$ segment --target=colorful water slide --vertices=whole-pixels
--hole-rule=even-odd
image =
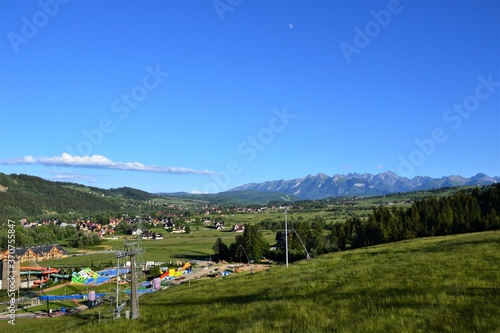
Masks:
[[[28,273],[33,274],[46,274],[59,273],[60,269],[54,268],[44,267],[38,266],[40,267],[24,266],[23,266],[19,268],[22,274],[23,275],[27,275]]]
[[[39,285],[44,283],[47,282],[48,278],[48,275],[46,275],[42,278],[44,279],[34,281],[33,284],[35,285]]]
[[[21,266],[20,269],[21,271],[25,270],[34,271],[41,271],[49,269],[47,267],[35,266]]]
[[[44,270],[42,270],[42,274],[48,274],[59,273],[60,270],[55,268],[47,268]]]
[[[70,278],[70,275],[63,275],[57,274],[53,273],[55,274],[51,274],[51,277],[55,278],[68,279]]]
[[[35,276],[36,275],[40,275],[41,273],[41,271],[39,270],[30,270],[26,271],[20,271],[20,274],[21,276],[26,275],[31,275]]]

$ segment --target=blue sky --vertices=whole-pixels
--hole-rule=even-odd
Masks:
[[[469,177],[480,172],[493,176],[500,175],[500,1],[217,1],[0,1],[0,85],[0,172],[33,174],[50,180],[71,181],[104,188],[129,186],[153,192],[218,192],[250,182],[304,177],[309,174],[381,173],[389,170],[410,178],[419,175],[438,177],[458,174]]]

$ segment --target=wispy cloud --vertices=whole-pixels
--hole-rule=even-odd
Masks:
[[[194,189],[190,191],[190,194],[207,194],[207,192],[203,192],[196,189]]]
[[[381,165],[377,165],[377,169],[383,169],[383,166]]]
[[[49,180],[62,181],[70,181],[68,182],[77,181],[85,181],[89,183],[96,183],[97,181],[95,177],[90,175],[77,174],[73,173],[65,172],[60,172],[56,170],[48,170],[49,174],[50,173],[56,174],[53,176],[48,178]]]
[[[128,170],[154,173],[173,174],[188,174],[211,175],[216,173],[209,170],[198,170],[181,167],[165,167],[154,165],[147,165],[137,162],[119,162],[113,161],[101,155],[83,156],[73,156],[67,153],[63,153],[61,156],[47,157],[40,157],[26,156],[18,158],[11,158],[0,161],[0,164],[9,165],[35,164],[48,166],[69,167],[76,167],[98,169],[105,169]]]

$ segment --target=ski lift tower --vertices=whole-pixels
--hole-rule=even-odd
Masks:
[[[130,268],[131,272],[131,319],[139,318],[139,307],[137,289],[137,281],[136,256],[142,253],[142,250],[137,242],[130,243],[125,243],[125,251],[122,251],[115,254],[117,258],[129,257],[131,266]],[[118,303],[117,306],[118,309]]]

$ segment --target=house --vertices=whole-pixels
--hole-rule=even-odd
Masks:
[[[174,228],[176,226],[172,219],[170,218],[168,218],[166,222],[163,223],[163,228],[165,229]]]
[[[66,228],[64,227],[71,226],[77,228],[77,227],[76,223],[72,223],[62,222],[60,225],[61,228]]]
[[[131,234],[133,235],[137,235],[138,236],[143,234],[143,231],[140,229],[135,229],[137,230],[133,230]]]
[[[245,226],[242,224],[235,224],[231,230],[231,232],[234,232],[239,233],[244,232]]]
[[[160,233],[154,233],[153,238],[153,239],[158,240],[163,239],[163,235]]]
[[[224,221],[216,221],[215,224],[215,228],[218,230],[224,230],[225,228]]]
[[[177,226],[179,227],[174,227],[174,230],[173,228],[172,233],[184,233],[186,232],[185,227],[186,226]]]
[[[17,248],[16,247],[13,257],[21,263],[28,262],[33,262],[45,260],[50,260],[63,258],[68,255],[67,251],[63,249],[60,245],[56,244],[50,245],[42,245],[29,247]],[[3,254],[6,258],[8,255],[8,250]]]

